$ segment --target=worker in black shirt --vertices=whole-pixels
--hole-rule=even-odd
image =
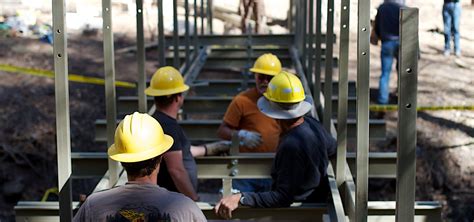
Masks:
[[[325,202],[328,196],[329,190],[326,172],[329,160],[327,157],[335,153],[336,141],[321,125],[318,121],[311,117],[302,117],[313,108],[310,99],[305,97],[303,86],[296,75],[282,71],[271,80],[263,97],[259,99],[257,104],[261,112],[270,117],[276,119],[282,129],[282,133],[273,164],[271,174],[273,182],[271,191],[258,193],[246,192],[225,197],[218,202],[214,209],[216,214],[227,219],[232,218],[232,212],[240,205],[252,207],[288,207],[293,202]]]
[[[199,199],[197,192],[197,169],[195,161],[193,157],[209,155],[216,155],[220,153],[229,151],[231,145],[231,141],[219,141],[198,146],[191,145],[183,129],[179,126],[177,121],[178,113],[184,102],[184,97],[182,93],[188,90],[189,86],[185,84],[180,72],[171,66],[166,66],[157,70],[151,80],[150,85],[145,91],[145,95],[154,96],[155,103],[157,110],[153,115],[163,127],[163,131],[174,139],[174,143],[167,152],[163,154],[163,159],[158,177],[158,185],[169,190],[182,193],[195,201]]]

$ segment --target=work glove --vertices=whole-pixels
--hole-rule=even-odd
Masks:
[[[240,143],[240,145],[245,146],[249,148],[255,148],[261,144],[262,143],[262,139],[260,134],[256,132],[244,130],[239,130],[238,132],[238,136]]]
[[[219,141],[211,143],[205,144],[204,146],[206,150],[205,152],[205,156],[212,156],[217,155],[223,153],[229,153],[231,146],[231,141],[227,141],[223,140],[224,141]]]

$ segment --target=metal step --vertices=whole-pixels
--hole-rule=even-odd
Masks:
[[[223,116],[226,111],[228,106],[234,97],[227,96],[188,96],[185,100],[182,109],[184,114],[213,114],[220,114]],[[118,98],[117,108],[119,115],[128,114],[132,113],[137,110],[138,106],[138,97],[134,96],[124,96]],[[356,97],[348,97],[348,109],[349,113],[356,113]],[[332,109],[334,117],[337,113],[338,107],[338,96],[332,96]],[[154,103],[153,97],[147,97],[148,107],[151,107]]]
[[[190,141],[194,143],[194,144],[200,141],[210,141],[219,140],[216,132],[222,121],[223,120],[181,120],[177,122],[183,129]],[[369,134],[371,140],[384,140],[386,132],[384,120],[369,120],[370,133]],[[98,142],[102,141],[106,141],[106,120],[100,119],[95,122],[95,138]],[[347,123],[348,125],[348,139],[354,139],[356,136],[356,119],[348,119]],[[337,126],[337,120],[334,120],[334,121]],[[117,125],[119,122],[117,120]]]

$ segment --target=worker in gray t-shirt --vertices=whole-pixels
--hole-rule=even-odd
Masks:
[[[173,138],[168,135],[164,134],[162,127],[155,119],[147,114],[134,113],[125,117],[120,123],[115,132],[115,142],[108,150],[108,154],[110,158],[121,163],[127,173],[128,181],[125,185],[94,193],[87,198],[75,216],[73,221],[77,222],[82,221],[185,221],[207,221],[202,212],[194,202],[189,198],[182,194],[169,191],[157,185],[157,176],[159,171],[162,154],[166,152],[173,144]]]

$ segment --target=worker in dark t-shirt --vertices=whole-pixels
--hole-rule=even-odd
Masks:
[[[192,146],[186,136],[183,130],[178,124],[177,119],[178,113],[183,104],[184,100],[182,93],[188,90],[189,86],[184,83],[181,73],[173,67],[168,66],[157,69],[151,80],[150,85],[145,91],[145,95],[154,96],[155,104],[157,109],[153,116],[162,126],[164,132],[172,137],[175,141],[170,150],[163,154],[163,160],[160,171],[158,175],[158,185],[172,191],[180,192],[184,194],[195,201],[199,199],[197,192],[197,169],[194,157],[198,156],[213,155],[229,151],[231,145],[231,141],[219,141],[199,146]]]
[[[267,192],[245,192],[225,197],[220,200],[214,209],[216,214],[227,219],[232,218],[232,213],[239,205],[254,207],[288,207],[294,202],[326,202],[329,190],[326,172],[329,160],[328,156],[335,154],[336,142],[332,136],[322,127],[318,121],[311,117],[302,117],[313,108],[310,99],[305,97],[303,86],[296,75],[282,71],[271,80],[263,97],[259,99],[257,105],[261,112],[277,121],[281,128],[282,132],[271,172],[272,180],[272,190]]]

